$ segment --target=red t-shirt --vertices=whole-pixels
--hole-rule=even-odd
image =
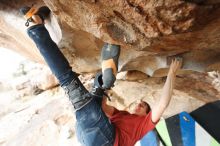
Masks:
[[[113,114],[110,118],[111,121],[113,125],[114,124],[116,131],[114,146],[134,146],[136,142],[142,138],[146,133],[154,129],[155,125],[156,124],[152,122],[151,117],[151,111],[145,116],[140,116],[128,113],[129,112],[122,111],[118,111],[116,108]]]

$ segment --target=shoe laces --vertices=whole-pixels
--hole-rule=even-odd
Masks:
[[[93,96],[94,94],[95,97],[102,98],[104,96],[106,96],[107,97],[109,101],[111,101],[110,97],[108,95],[105,91],[105,89],[95,86],[96,87],[93,87],[91,92]]]

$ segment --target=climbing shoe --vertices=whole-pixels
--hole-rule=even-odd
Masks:
[[[92,96],[91,95],[83,85],[76,75],[75,76],[74,78],[68,85],[62,86],[70,100],[73,106],[76,111],[79,110],[89,103],[92,99]]]
[[[102,68],[102,77],[103,83],[102,88],[107,89],[111,89],[109,88],[113,87],[114,83],[116,79],[116,77],[118,70],[118,61],[120,54],[120,47],[119,45],[109,44],[107,43],[103,46],[101,54]]]
[[[46,6],[43,6],[38,9],[33,6],[31,7],[27,6],[23,6],[25,7],[20,8],[20,13],[24,16],[27,21],[26,20],[25,26],[27,26],[28,27],[30,22],[34,22],[34,20],[32,18],[33,15],[38,15],[41,19],[43,23],[44,21],[44,20],[48,17],[50,13],[50,9]]]
[[[106,96],[110,101],[110,97],[105,93],[105,89],[101,86],[103,86],[102,73],[103,72],[98,72],[95,77],[92,90],[91,93],[95,98],[103,98],[103,96]]]

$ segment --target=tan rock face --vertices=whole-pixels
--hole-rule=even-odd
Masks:
[[[13,95],[9,94],[7,95],[1,92],[0,93],[0,106],[1,104],[0,113],[0,142],[2,146],[28,146],[32,145],[37,146],[47,145],[60,146],[80,146],[80,145],[76,138],[76,134],[74,126],[75,122],[76,122],[71,104],[67,97],[66,98],[64,92],[61,88],[55,88],[33,97],[16,99]],[[187,75],[178,76],[173,96],[171,102],[164,115],[164,117],[170,116],[181,111],[187,111],[189,112],[198,107],[206,103],[208,98],[211,101],[219,99],[220,93],[217,92],[218,86],[214,87],[210,85],[213,83],[219,83],[219,74],[214,72],[210,74],[211,78],[205,74],[197,73]],[[142,99],[148,102],[152,107],[157,104],[157,101],[160,96],[161,91],[165,78],[150,78],[143,75],[145,74],[133,70],[132,72],[122,73],[118,75],[118,79],[112,92],[112,100],[111,104],[118,107],[120,110],[124,109],[129,111],[129,105],[138,99]],[[91,84],[91,74],[81,76],[80,79],[87,85]]]
[[[81,146],[76,139],[76,135],[74,126],[75,122],[75,118],[69,101],[60,90],[54,89],[54,90],[45,92],[37,96],[29,98],[23,99],[15,99],[12,95],[8,94],[7,99],[1,92],[0,95],[1,106],[0,115],[0,130],[1,128],[0,137],[0,142],[2,146],[28,146],[32,145],[37,146],[47,145],[60,146],[72,146],[74,143],[74,146]]]
[[[209,30],[211,25],[216,25],[213,21],[218,22],[219,20],[218,16],[219,12],[218,4],[208,5],[199,5],[178,0],[177,1],[171,0],[164,1],[160,0],[156,1],[150,0],[151,1],[129,0],[116,0],[112,1],[108,0],[99,0],[95,1],[83,0],[84,1],[77,0],[66,2],[65,0],[57,1],[44,0],[45,3],[57,14],[61,21],[67,23],[70,27],[88,32],[101,39],[108,42],[113,42],[129,46],[130,45],[138,49],[145,49],[153,51],[163,51],[183,49],[201,49],[209,46],[201,46],[199,42],[207,40],[207,35],[219,40],[216,30],[219,31],[219,27],[215,29],[216,36],[207,31]],[[197,33],[198,29],[201,33]],[[170,37],[171,33],[173,37]]]
[[[105,42],[120,44],[122,48],[119,64],[119,71],[134,71],[131,77],[126,76],[126,86],[128,81],[132,81],[133,87],[128,91],[132,91],[131,96],[139,92],[139,86],[143,89],[156,87],[146,94],[151,93],[152,103],[154,91],[157,93],[162,85],[161,78],[149,78],[153,83],[146,86],[145,77],[161,77],[166,76],[170,58],[176,55],[183,57],[183,67],[179,74],[185,77],[177,79],[177,88],[175,92],[176,103],[171,105],[180,108],[182,104],[186,110],[185,105],[194,109],[193,103],[200,105],[204,103],[219,99],[218,81],[214,81],[215,85],[203,81],[205,77],[204,73],[207,71],[220,70],[220,16],[220,4],[218,0],[213,0],[208,2],[202,1],[198,5],[196,0],[165,0],[110,0],[73,0],[69,1],[63,0],[35,0],[29,1],[25,0],[15,1],[16,0],[0,1],[0,45],[13,50],[29,58],[38,62],[45,63],[33,42],[29,39],[24,25],[25,21],[18,13],[19,7],[36,3],[37,6],[46,5],[52,10],[51,18],[45,22],[47,27],[53,39],[58,45],[69,61],[72,66],[74,71],[82,73],[93,73],[100,69],[100,51],[104,41]],[[124,97],[128,95],[121,91],[122,87],[116,89],[117,84],[114,91]],[[196,78],[188,75],[193,73]]]
[[[52,73],[47,66],[41,64],[37,64],[32,62],[27,61],[22,63],[23,67],[23,72],[22,72],[19,70],[16,71],[18,72],[15,72],[13,77],[9,78],[5,81],[3,85],[7,85],[16,91],[17,91],[17,94],[15,96],[18,98],[26,96],[30,96],[37,95],[46,90],[53,88],[58,85],[58,81]],[[4,91],[4,87],[2,90]]]
[[[172,99],[169,106],[164,114],[165,117],[173,115],[180,112],[185,111],[190,112],[206,103],[214,101],[219,100],[220,98],[219,86],[213,86],[213,84],[218,85],[219,81],[219,75],[215,73],[209,73],[213,75],[209,76],[207,74],[201,73],[192,73],[188,75],[181,75],[177,76],[173,94]],[[117,83],[116,81],[115,86],[109,94],[112,98],[112,102],[109,102],[109,104],[117,107],[121,110],[126,110],[130,111],[130,106],[136,101],[141,99],[149,103],[153,108],[157,104],[160,98],[162,89],[166,78],[154,78],[144,77],[141,75],[142,73],[135,72],[127,73],[122,75],[122,73],[119,73]]]
[[[181,53],[184,58],[184,69],[203,72],[207,70],[219,70],[220,66],[218,56],[220,43],[220,20],[219,16],[220,10],[218,1],[204,2],[197,4],[191,1],[193,3],[177,0],[158,1],[120,0],[109,1],[107,0],[100,0],[94,1],[86,0],[82,1],[80,0],[66,1],[62,0],[58,1],[52,1],[48,0],[40,1],[33,0],[28,2],[24,0],[17,2],[12,0],[1,2],[0,13],[1,21],[1,46],[12,49],[28,57],[33,60],[40,62],[44,62],[36,47],[26,34],[23,17],[18,14],[18,10],[21,6],[35,3],[39,6],[46,4],[53,12],[50,19],[47,22],[47,27],[54,41],[58,43],[61,48],[65,48],[64,52],[76,72],[93,72],[100,69],[99,54],[103,41],[122,45],[122,54],[120,60],[120,68],[122,71],[131,70],[137,70],[145,73],[151,76],[164,76],[167,71],[162,68],[167,68],[166,57]]]

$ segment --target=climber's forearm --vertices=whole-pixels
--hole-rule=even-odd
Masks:
[[[169,74],[168,74],[164,87],[163,87],[160,99],[159,104],[161,107],[166,108],[169,104],[170,100],[172,96],[174,83],[175,81],[175,75],[171,73]]]
[[[174,82],[175,80],[175,74],[171,72],[170,71],[167,77],[166,81],[161,93],[161,98],[160,96],[159,102],[152,110],[152,120],[153,122],[157,122],[160,118],[165,110],[169,104],[172,96]]]

